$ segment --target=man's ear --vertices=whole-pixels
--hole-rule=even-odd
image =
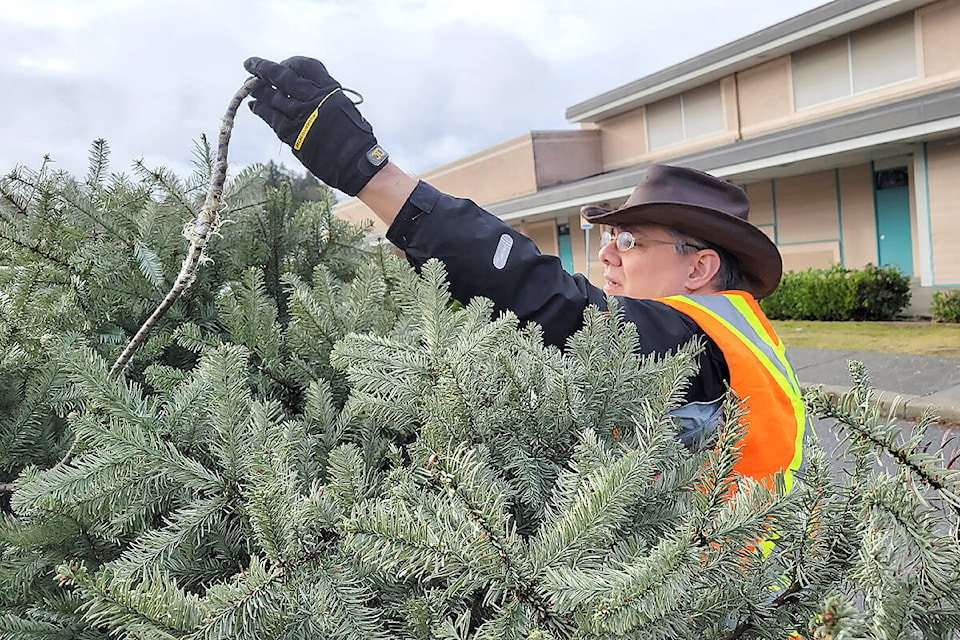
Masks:
[[[710,287],[714,278],[718,272],[721,264],[719,255],[715,250],[709,249],[705,249],[697,252],[692,258],[685,285],[690,292],[697,292],[706,293],[715,291],[715,288]]]

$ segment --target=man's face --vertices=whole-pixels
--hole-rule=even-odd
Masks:
[[[678,243],[665,228],[654,225],[625,225],[605,229],[615,236],[613,240],[603,245],[598,252],[599,259],[606,267],[604,271],[605,282],[603,289],[607,294],[637,298],[653,298],[689,294],[698,287],[690,288],[697,269],[698,252],[694,250],[684,254],[677,251]],[[634,246],[627,251],[618,250],[616,236],[623,231],[631,233],[635,240]]]

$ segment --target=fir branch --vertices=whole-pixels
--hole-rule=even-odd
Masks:
[[[629,632],[643,631],[647,625],[659,624],[666,625],[671,632],[666,637],[682,636],[688,623],[678,610],[682,611],[685,603],[685,595],[689,593],[691,577],[699,569],[686,531],[679,536],[664,538],[651,552],[648,556],[634,565],[611,571],[601,579],[607,581],[610,587],[608,592],[588,607],[589,618],[582,623],[587,630],[596,634],[624,635]]]
[[[229,508],[229,499],[222,492],[209,497],[201,498],[169,515],[163,528],[147,530],[116,560],[111,563],[118,576],[129,579],[133,576],[168,563],[173,554],[182,554],[200,546],[205,536],[211,531],[222,530],[230,525],[225,513]]]
[[[778,594],[772,602],[771,610],[794,603],[803,591],[802,585],[797,581],[793,581],[789,586]],[[723,636],[722,640],[738,640],[747,633],[757,629],[756,625],[748,619],[744,619],[739,621],[736,627]],[[792,637],[802,637],[800,636],[789,636]]]
[[[328,560],[317,573],[319,588],[314,607],[319,617],[332,630],[332,637],[371,640],[388,640],[392,636],[385,630],[379,612],[370,604],[376,602],[376,597],[363,578],[357,571],[348,565],[339,564],[335,565]]]
[[[0,232],[0,240],[8,242],[40,257],[54,264],[63,269],[72,273],[77,273],[72,265],[65,261],[41,249],[39,242],[34,245],[29,244],[13,236]]]
[[[88,222],[105,230],[118,242],[122,244],[126,243],[126,233],[120,228],[110,223],[109,219],[84,199],[81,193],[76,192],[72,195],[68,195],[68,191],[64,189],[57,194],[57,198],[67,204],[70,208],[79,213],[86,218]]]
[[[551,527],[542,531],[531,544],[531,554],[538,572],[551,567],[563,565],[571,556],[589,549],[607,547],[613,541],[618,527],[633,515],[630,508],[635,502],[638,495],[647,489],[656,472],[655,465],[659,458],[658,443],[654,442],[641,449],[631,450],[612,460],[610,464],[601,466],[580,481],[578,494],[561,517],[556,520]]]
[[[97,189],[102,188],[104,175],[108,167],[109,148],[105,139],[99,138],[94,141],[89,156],[89,165],[88,174],[86,180],[87,185]]]
[[[35,620],[8,613],[0,613],[0,635],[6,640],[72,640],[77,637],[76,629],[68,628],[56,622],[45,620]]]
[[[0,182],[0,193],[19,213],[25,217],[29,217],[29,203],[32,202],[46,176],[46,171],[48,166],[52,161],[48,153],[42,157],[41,169],[35,173],[36,180],[33,182],[29,182],[21,176],[22,169],[16,169],[8,174],[4,182]],[[14,193],[5,189],[5,182],[13,182],[30,187],[32,191],[29,197],[24,198],[22,201],[18,201]]]
[[[91,348],[77,345],[74,341],[63,340],[52,344],[52,350],[61,357],[68,380],[80,389],[93,406],[127,423],[143,425],[153,432],[156,419],[155,412],[156,400],[147,394],[141,385],[133,381],[111,379],[106,367],[106,361]]]
[[[185,194],[178,183],[176,176],[164,168],[150,169],[144,164],[142,160],[138,160],[134,166],[135,170],[155,185],[159,185],[167,196],[172,197],[175,201],[183,210],[191,215],[197,216],[194,203],[187,199]]]
[[[461,544],[463,536],[456,536],[457,531],[450,531],[450,524],[459,513],[452,514],[448,504],[431,495],[417,495],[412,499],[367,500],[357,512],[343,523],[345,547],[363,560],[399,581],[443,578],[455,582],[476,581],[477,576],[465,547]]]
[[[357,445],[349,444],[341,444],[331,450],[327,457],[327,468],[326,472],[329,478],[326,488],[327,493],[347,512],[355,504],[377,493],[378,487],[374,479],[374,470],[365,465],[362,458],[362,453]]]
[[[511,525],[504,505],[509,495],[507,489],[480,457],[475,449],[461,445],[448,456],[431,456],[427,471],[433,482],[464,508],[466,517],[480,530],[478,545],[492,549],[498,562],[502,578],[506,584],[504,590],[531,612],[534,619],[539,622],[551,619],[556,615],[549,601],[538,588],[534,580],[534,570],[522,553],[522,546],[518,544],[518,532]]]
[[[335,304],[340,294],[339,284],[332,273],[324,265],[318,265],[313,272],[312,287],[308,288],[292,274],[287,275],[284,279],[290,293],[290,310],[297,322],[304,325],[306,333],[315,339],[319,337],[326,341],[332,347],[334,342],[348,332],[347,317],[339,312]]]
[[[919,499],[912,499],[916,494],[903,491],[904,477],[895,478],[879,478],[873,488],[864,497],[864,506],[868,511],[865,538],[883,548],[889,548],[894,541],[899,550],[895,568],[900,575],[916,576],[918,587],[924,587],[926,592],[939,596],[949,594],[956,585],[956,576],[960,575],[960,555],[950,539],[937,535],[935,531],[936,523],[931,511],[921,506]]]
[[[821,417],[830,418],[843,425],[854,435],[879,450],[887,453],[902,467],[927,486],[937,491],[957,515],[960,515],[960,471],[952,470],[938,458],[920,449],[920,438],[916,436],[903,444],[898,442],[902,430],[896,425],[896,419],[891,416],[885,424],[880,424],[879,408],[869,409],[872,390],[862,387],[855,387],[835,404],[830,401],[822,389],[815,389],[808,397],[808,401]],[[918,429],[923,428],[932,422],[932,418],[927,417],[918,425]],[[857,405],[862,411],[861,416],[855,416],[850,409]]]
[[[133,243],[132,249],[141,271],[142,275],[154,286],[159,287],[163,285],[163,267],[162,262],[158,254],[141,240],[138,240]]]
[[[258,423],[257,418],[269,411],[260,400],[251,402],[245,371],[248,360],[245,348],[235,345],[227,345],[204,356],[200,368],[200,375],[205,378],[211,391],[210,401],[205,409],[213,438],[210,447],[211,452],[219,463],[227,480],[234,482],[241,476],[242,459],[248,442],[256,433],[251,433]],[[262,422],[270,422],[268,418]]]
[[[27,203],[18,199],[16,195],[6,187],[6,182],[0,182],[0,196],[5,201],[12,206],[16,213],[25,218],[29,218],[29,212]]]
[[[111,368],[111,374],[121,373],[135,352],[145,341],[149,333],[173,304],[192,283],[195,278],[198,266],[206,259],[205,251],[210,235],[217,233],[218,226],[218,214],[221,206],[224,184],[226,179],[228,146],[236,112],[240,104],[260,81],[252,78],[246,81],[230,101],[220,129],[217,162],[212,174],[206,200],[195,221],[185,227],[184,233],[190,241],[187,255],[184,259],[179,273],[175,279],[175,283],[165,298],[140,328]]]
[[[212,617],[208,617],[200,623],[200,627],[188,635],[182,636],[183,640],[200,640],[204,638],[231,638],[248,637],[248,634],[237,633],[242,629],[255,633],[256,629],[246,629],[245,623],[257,618],[257,613],[263,611],[273,611],[279,614],[280,610],[274,590],[275,585],[286,577],[286,572],[280,567],[266,567],[264,562],[254,555],[246,569],[242,568],[233,585],[219,586],[208,590],[205,600],[200,602],[206,611],[215,613]]]
[[[697,510],[694,528],[696,543],[701,547],[710,544],[709,523],[718,518],[727,503],[736,492],[739,476],[735,472],[735,466],[741,457],[742,440],[746,432],[747,426],[744,417],[747,410],[731,390],[725,399],[723,412],[725,423],[718,428],[717,444],[708,452],[702,472],[696,480],[697,490],[694,494],[694,502]]]
[[[215,160],[212,147],[206,133],[200,135],[200,140],[195,142],[194,155],[194,160],[195,174],[200,183],[205,184],[209,184],[212,177],[212,170]]]
[[[797,479],[803,483],[792,490],[800,493],[799,501],[802,517],[795,526],[786,529],[777,543],[794,549],[791,553],[793,564],[788,564],[785,577],[806,587],[817,582],[833,582],[847,573],[856,556],[859,545],[853,541],[862,512],[858,491],[847,490],[842,492],[831,479],[825,454],[819,446],[814,445],[805,447],[806,469]],[[857,463],[853,476],[856,488],[860,486],[859,481],[863,472],[858,470],[865,465]]]
[[[84,618],[95,626],[103,625],[130,633],[135,637],[154,638],[176,638],[196,629],[203,619],[203,611],[199,598],[182,590],[171,578],[154,570],[148,570],[143,580],[135,584],[123,577],[115,577],[107,571],[102,571],[92,577],[83,566],[64,565],[58,568],[58,578],[61,584],[75,584],[92,596],[81,607]]]

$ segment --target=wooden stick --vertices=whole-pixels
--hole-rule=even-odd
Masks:
[[[188,252],[182,263],[181,269],[170,291],[140,328],[113,365],[110,373],[119,375],[125,368],[136,351],[146,340],[148,334],[185,290],[190,286],[195,278],[197,269],[205,257],[205,248],[211,234],[216,228],[219,211],[222,205],[222,196],[227,170],[227,152],[237,110],[240,104],[261,81],[256,78],[249,78],[232,98],[224,115],[219,133],[217,154],[205,201],[195,221],[186,225],[184,229],[184,235],[189,241]]]
[[[172,288],[130,341],[111,368],[110,375],[120,375],[138,348],[144,343],[149,333],[179,297],[192,283],[196,275],[196,270],[203,261],[206,244],[211,233],[215,231],[227,172],[227,153],[236,113],[241,103],[262,80],[250,78],[237,91],[229,103],[219,131],[217,154],[205,201],[195,221],[184,226],[184,235],[190,241],[187,254],[182,263],[181,269]],[[79,443],[78,435],[59,464],[69,464]],[[5,490],[11,491],[16,488],[11,484]]]

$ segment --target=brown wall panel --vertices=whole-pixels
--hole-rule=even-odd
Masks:
[[[603,121],[601,131],[601,153],[604,171],[607,171],[637,163],[647,152],[647,146],[645,108],[641,107],[635,110]]]
[[[751,223],[757,226],[768,225],[773,225],[775,220],[774,216],[773,195],[772,185],[770,181],[760,182],[746,185],[745,188],[750,204],[750,209],[748,219]]]
[[[848,39],[845,35],[792,53],[792,74],[795,105],[797,110],[831,102],[851,95]]]
[[[518,228],[519,231],[534,241],[542,254],[559,255],[556,224],[555,220],[551,219],[549,220],[531,223],[521,223]]]
[[[646,114],[648,145],[651,150],[658,149],[683,142],[684,138],[683,131],[682,98],[680,94],[646,105]]]
[[[536,176],[537,190],[595,175],[603,172],[599,130],[581,130],[569,132],[546,131],[542,132],[533,132],[533,148]]]
[[[384,233],[387,228],[371,210],[358,199],[352,198],[348,200],[340,203],[334,206],[333,212],[336,216],[355,224],[361,224],[372,223],[371,232],[378,233]]]
[[[918,11],[922,41],[921,53],[923,64],[923,75],[928,77],[960,71],[960,12],[960,0],[950,0],[925,7]]]
[[[736,78],[733,74],[722,79],[721,84],[722,106],[723,119],[724,123],[723,129],[729,131],[739,131],[740,124],[739,119]]]
[[[740,104],[740,126],[745,129],[788,117],[793,111],[790,57],[786,56],[736,74]]]
[[[894,18],[853,33],[850,37],[850,43],[852,63],[853,89],[854,94],[918,77],[916,31],[912,11]]]
[[[835,173],[832,170],[775,180],[778,237],[781,244],[836,240],[839,236]]]
[[[841,210],[843,233],[844,263],[847,268],[860,268],[869,263],[876,264],[878,260],[872,172],[869,164],[839,168]]]
[[[825,269],[839,262],[839,243],[819,243],[814,245],[807,245],[781,248],[784,272],[792,271],[799,272],[808,269]]]
[[[532,133],[528,133],[457,161],[426,172],[419,177],[433,185],[442,192],[458,197],[469,198],[482,205],[537,192]]]

